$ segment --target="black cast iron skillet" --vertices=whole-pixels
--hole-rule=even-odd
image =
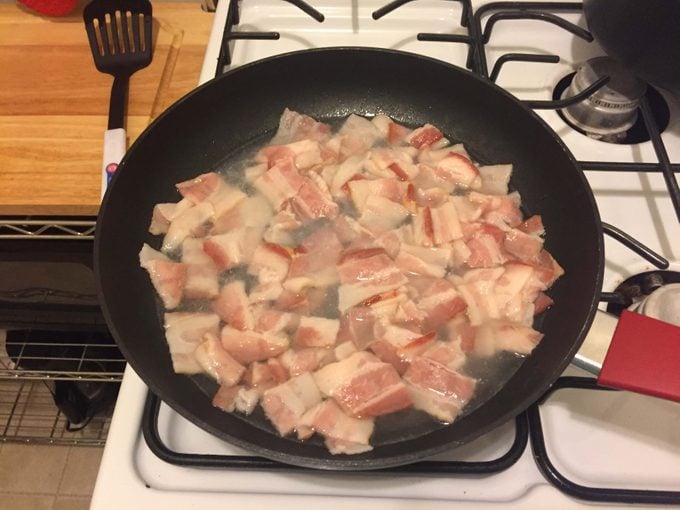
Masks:
[[[600,220],[590,188],[574,160],[557,136],[531,111],[501,89],[467,71],[428,58],[392,51],[356,48],[333,48],[291,53],[240,67],[190,93],[160,116],[137,140],[124,158],[105,197],[97,223],[95,261],[102,305],[110,328],[128,362],[154,392],[187,419],[215,435],[262,456],[296,465],[339,470],[373,469],[409,463],[468,442],[516,416],[538,398],[564,370],[582,342],[597,306],[603,270],[603,244]],[[174,184],[213,169],[240,149],[271,136],[285,107],[331,122],[353,113],[371,115],[381,111],[408,125],[435,124],[452,140],[464,143],[481,163],[514,163],[512,186],[521,193],[527,214],[541,213],[547,232],[546,246],[567,272],[549,291],[556,304],[537,322],[546,337],[495,396],[449,426],[434,426],[415,411],[380,424],[372,440],[374,451],[356,456],[330,456],[319,439],[303,442],[279,437],[260,413],[249,418],[225,413],[211,406],[213,386],[201,378],[173,374],[154,292],[146,272],[139,267],[138,252],[145,241],[158,248],[160,240],[147,232],[154,203],[179,200]]]

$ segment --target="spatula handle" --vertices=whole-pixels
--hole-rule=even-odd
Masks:
[[[106,191],[108,184],[112,178],[120,162],[126,151],[126,130],[121,128],[105,130],[104,139],[104,147],[103,156],[102,175],[101,196],[103,197]]]

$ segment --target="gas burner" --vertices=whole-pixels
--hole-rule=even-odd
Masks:
[[[603,76],[610,76],[610,81],[595,93],[581,102],[558,111],[561,118],[574,129],[587,136],[607,143],[626,144],[635,144],[644,142],[650,139],[643,121],[638,114],[638,106],[641,98],[646,95],[661,132],[667,127],[670,117],[669,109],[663,97],[654,89],[627,72],[619,63],[609,57],[598,57],[589,60],[580,66],[577,71],[566,76],[555,86],[552,99],[563,99],[579,93]]]
[[[614,293],[621,295],[624,303],[608,303],[607,311],[618,316],[626,309],[628,309],[663,320],[673,323],[673,315],[677,319],[680,302],[680,271],[669,271],[657,270],[637,274],[625,280],[615,289]]]

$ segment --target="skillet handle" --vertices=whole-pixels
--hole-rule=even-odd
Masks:
[[[597,309],[591,328],[572,363],[576,366],[595,375],[599,375],[600,371],[613,337],[618,321],[618,317]]]
[[[101,196],[103,197],[106,191],[107,187],[113,176],[120,162],[126,151],[126,132],[124,128],[117,128],[105,131],[104,136],[104,145],[102,169]]]

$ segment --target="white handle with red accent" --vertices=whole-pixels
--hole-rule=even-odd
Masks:
[[[105,131],[104,138],[104,145],[102,171],[101,197],[103,197],[106,191],[108,185],[126,151],[126,131],[122,127]]]

